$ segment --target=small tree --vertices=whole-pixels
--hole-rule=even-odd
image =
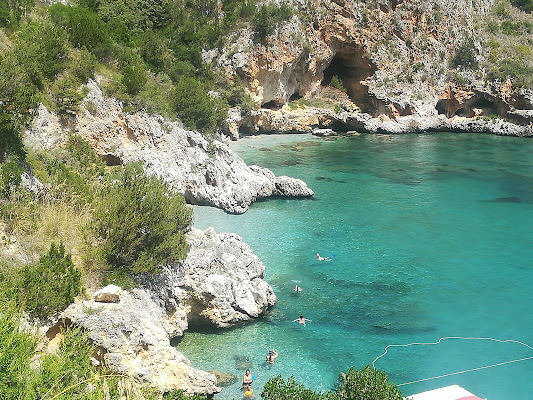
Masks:
[[[178,261],[186,256],[188,249],[184,234],[191,224],[192,210],[186,206],[183,196],[175,193],[161,180],[154,177],[146,177],[140,164],[130,164],[123,169],[118,179],[105,186],[96,201],[92,228],[99,242],[98,250],[107,266],[130,273],[153,273],[158,271],[161,265]]]
[[[333,76],[331,79],[329,86],[339,90],[346,93],[346,89],[343,84],[341,80],[339,79],[337,75],[333,75]]]
[[[303,385],[296,382],[292,376],[285,381],[280,375],[271,379],[264,385],[261,397],[266,400],[325,400],[329,398],[325,395],[316,393]]]
[[[82,290],[81,283],[81,272],[74,265],[71,259],[71,255],[65,253],[65,249],[63,243],[58,244],[52,243],[47,254],[43,255],[37,265],[30,265],[23,267],[19,285],[20,301],[31,316],[39,318],[45,318],[67,307]]]

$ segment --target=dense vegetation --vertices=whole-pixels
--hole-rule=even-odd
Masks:
[[[37,351],[37,339],[21,325],[21,316],[11,302],[7,301],[4,294],[0,294],[0,366],[0,391],[3,400],[33,400],[37,399],[56,400],[108,400],[120,398],[126,400],[180,400],[184,399],[203,400],[203,396],[186,397],[182,392],[175,391],[163,394],[152,388],[145,387],[135,379],[113,373],[100,366],[94,366],[90,360],[95,348],[87,336],[80,328],[64,327],[61,333],[63,337],[56,352],[41,353]]]
[[[280,376],[270,379],[265,385],[261,394],[261,397],[266,400],[400,400],[403,398],[399,390],[389,379],[385,372],[372,369],[369,365],[359,370],[352,368],[344,375],[341,382],[336,390],[324,393],[316,393],[295,381],[293,377],[288,378],[286,381]]]

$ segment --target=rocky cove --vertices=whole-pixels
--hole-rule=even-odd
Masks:
[[[474,20],[487,17],[494,4],[492,0],[473,2],[442,0],[432,2],[406,1],[376,1],[375,8],[363,3],[340,1],[295,1],[289,2],[312,15],[310,21],[295,17],[279,28],[267,46],[254,42],[251,30],[238,32],[229,45],[218,51],[204,51],[204,61],[214,63],[235,79],[242,79],[257,108],[249,111],[234,108],[229,111],[225,132],[209,139],[177,122],[143,112],[126,112],[120,101],[103,95],[97,79],[88,81],[86,94],[75,116],[65,122],[41,104],[31,129],[26,132],[25,143],[35,149],[44,150],[62,146],[71,134],[82,136],[109,166],[141,161],[147,174],[159,176],[185,196],[188,203],[223,208],[227,213],[242,214],[255,201],[273,196],[312,197],[314,191],[300,179],[276,175],[262,166],[248,166],[228,148],[228,141],[246,135],[269,133],[311,133],[329,135],[338,132],[403,133],[437,131],[493,133],[500,135],[533,136],[533,92],[514,83],[512,79],[488,81],[487,70],[458,69],[461,79],[450,79],[447,66],[457,48],[474,33]],[[162,274],[144,279],[142,287],[129,291],[111,287],[91,292],[65,310],[56,322],[44,328],[52,342],[60,324],[73,323],[84,327],[99,350],[94,359],[95,363],[103,362],[116,372],[132,375],[165,390],[182,389],[189,393],[215,394],[221,390],[214,375],[197,369],[171,344],[171,340],[183,336],[189,327],[207,325],[224,328],[256,318],[277,301],[272,287],[263,280],[265,267],[247,244],[234,234],[192,229],[187,238],[192,250],[182,263],[165,267]],[[340,78],[345,90],[329,87],[333,76]]]

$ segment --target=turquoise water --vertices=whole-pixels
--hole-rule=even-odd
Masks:
[[[533,144],[531,139],[487,135],[434,133],[418,135],[364,135],[327,140],[307,135],[275,135],[242,139],[231,146],[247,163],[265,166],[277,174],[302,178],[315,192],[314,199],[271,199],[254,204],[245,215],[229,215],[215,208],[195,207],[195,225],[200,228],[212,226],[219,232],[237,232],[266,265],[265,279],[273,286],[279,302],[260,320],[235,329],[187,333],[178,347],[196,367],[231,372],[240,378],[248,366],[256,377],[254,385],[258,399],[263,384],[274,375],[295,376],[296,380],[317,391],[331,390],[340,372],[370,364],[391,344],[434,342],[443,336],[484,337],[519,340],[533,346]],[[393,348],[374,364],[398,384],[533,356],[533,350],[515,343],[449,339],[438,345]],[[526,399],[533,398],[533,359],[457,375],[400,386],[403,396],[457,383],[477,395],[492,400]],[[224,389],[217,399],[239,399],[243,396],[238,383]],[[264,362],[266,351],[274,346],[280,354],[273,367]],[[304,327],[290,321],[302,314],[313,321]],[[332,262],[315,261],[315,253],[334,257]],[[296,283],[304,289],[299,295],[292,291]]]

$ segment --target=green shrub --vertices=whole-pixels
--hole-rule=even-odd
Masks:
[[[336,392],[338,400],[402,400],[403,398],[399,390],[396,385],[390,382],[386,373],[382,371],[376,370],[367,365],[360,370],[352,368],[345,374],[343,382]]]
[[[84,96],[82,92],[78,91],[78,87],[81,85],[81,81],[77,77],[70,73],[67,72],[57,77],[57,78],[50,87],[50,91],[52,98],[54,101],[53,110],[56,111],[60,118],[64,118],[69,115],[73,115],[78,111],[80,103]]]
[[[23,169],[20,165],[17,157],[12,157],[11,160],[5,163],[0,166],[0,198],[8,199],[21,183],[21,174],[23,173]]]
[[[271,379],[265,384],[261,393],[261,397],[265,400],[325,400],[327,399],[326,395],[314,393],[312,390],[307,388],[303,385],[296,382],[292,376],[285,381],[280,375]]]
[[[69,155],[68,160],[69,165],[72,165],[81,176],[88,180],[96,180],[103,176],[105,164],[96,154],[87,141],[79,135],[73,135],[69,137],[66,147],[66,149]]]
[[[11,154],[15,155],[21,158],[25,156],[24,148],[20,134],[20,130],[16,121],[7,110],[7,108],[4,104],[0,104],[0,162],[2,162]]]
[[[59,73],[65,69],[68,60],[67,55],[67,40],[65,36],[65,31],[48,20],[36,20],[38,21],[25,22],[22,26],[17,39],[14,51],[19,65],[26,71],[36,86],[42,91],[46,80],[52,80]]]
[[[335,392],[316,393],[295,381],[292,376],[286,381],[280,376],[270,379],[264,386],[261,396],[264,400],[402,400],[402,396],[396,385],[390,382],[385,372],[372,369],[368,365],[360,370],[352,368],[344,375],[343,381]]]
[[[38,264],[23,267],[20,273],[20,279],[15,286],[19,295],[19,301],[31,316],[43,319],[67,307],[82,290],[81,283],[81,273],[74,265],[71,259],[71,255],[65,253],[65,249],[62,243],[58,245],[52,243],[47,254],[41,256]]]
[[[137,164],[130,164],[120,171],[117,178],[103,188],[96,202],[93,217],[92,231],[98,240],[99,245],[97,251],[107,265],[115,269],[120,269],[132,274],[157,272],[162,265],[179,261],[186,256],[188,249],[184,234],[191,224],[192,211],[185,203],[183,196],[175,193],[160,179],[145,176],[141,166]]]
[[[264,43],[269,35],[271,35],[274,31],[282,22],[287,21],[293,16],[293,9],[288,4],[284,3],[279,6],[269,3],[261,6],[256,12],[253,18],[253,27],[257,41]]]
[[[346,93],[346,89],[343,84],[341,80],[339,79],[337,75],[333,75],[329,84],[329,86],[330,86],[341,91]]]
[[[35,0],[10,0],[8,1],[4,0],[0,2],[0,26],[12,28],[17,26],[17,25],[21,20],[23,16],[28,14],[35,5]]]
[[[143,88],[146,83],[147,79],[146,75],[147,71],[142,64],[137,64],[135,65],[128,65],[122,69],[122,76],[121,83],[126,87],[127,93],[133,96],[139,93]]]
[[[69,39],[73,46],[79,49],[84,48],[94,51],[107,44],[109,40],[109,35],[105,24],[96,13],[87,8],[66,6],[62,4],[54,4],[48,8],[52,21],[61,27],[65,30]]]
[[[40,93],[35,83],[35,79],[23,66],[13,50],[5,55],[5,57],[0,57],[0,126],[2,129],[2,133],[9,132],[6,137],[0,136],[0,151],[2,151],[2,147],[10,143],[10,148],[21,148],[12,139],[18,135],[18,131],[20,127],[29,123],[41,98]]]
[[[533,11],[533,0],[511,0],[511,4],[519,8],[524,11],[529,12]]]
[[[174,390],[172,391],[164,394],[163,396],[163,400],[206,400],[207,398],[206,396],[202,395],[192,395],[192,396],[187,394],[181,390]]]
[[[36,341],[31,335],[20,329],[20,316],[12,303],[7,301],[5,293],[0,299],[0,392],[4,400],[17,400],[23,398],[21,395],[25,390],[27,384],[26,380],[30,370],[30,360],[34,353]],[[0,270],[0,285],[6,282],[5,278]]]
[[[166,71],[172,63],[172,56],[167,46],[167,42],[164,37],[150,30],[144,32],[140,46],[140,53],[144,61],[151,66],[154,72]]]
[[[506,20],[502,22],[501,21],[500,28],[501,30],[504,34],[509,35],[520,35],[521,33],[521,28],[522,26],[520,22],[514,23],[512,21]]]
[[[478,69],[478,61],[477,61],[473,38],[469,38],[464,41],[456,51],[454,56],[451,61],[452,67],[456,68],[459,67],[463,67],[471,69]]]
[[[95,56],[85,48],[83,48],[78,51],[72,53],[67,67],[69,71],[83,83],[87,82],[89,78],[94,78],[94,72],[97,66],[97,60]]]
[[[223,121],[226,115],[228,106],[220,99],[211,97],[207,92],[203,83],[196,79],[191,77],[182,79],[175,84],[175,89],[173,93],[173,99],[174,109],[178,116],[188,127],[205,131],[210,132]]]

